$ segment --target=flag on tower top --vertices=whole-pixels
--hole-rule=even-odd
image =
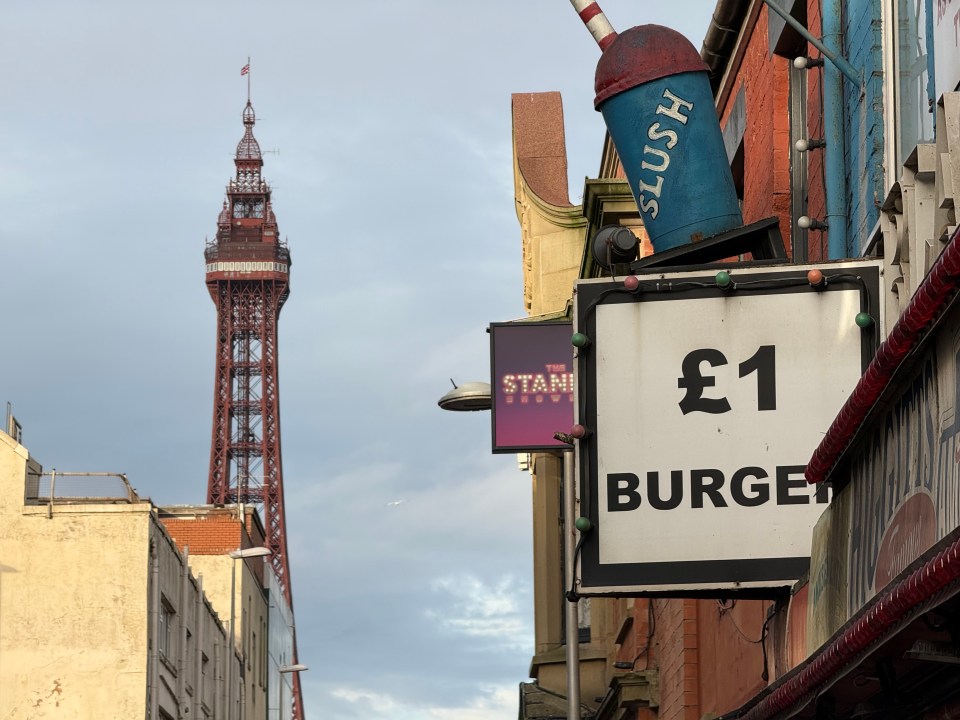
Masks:
[[[248,74],[250,70],[250,63],[248,62],[247,64],[243,66],[240,72],[241,76]]]

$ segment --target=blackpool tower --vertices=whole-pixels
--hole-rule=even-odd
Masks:
[[[293,608],[286,538],[281,450],[277,345],[279,313],[289,294],[290,253],[280,236],[271,203],[271,189],[261,175],[263,161],[260,147],[254,136],[255,113],[249,98],[243,112],[244,134],[236,149],[234,177],[229,181],[214,240],[206,245],[206,285],[217,310],[216,333],[216,358],[212,434],[207,501],[212,504],[258,505],[262,509],[270,560],[288,607]],[[294,673],[294,718],[303,719],[299,677]]]

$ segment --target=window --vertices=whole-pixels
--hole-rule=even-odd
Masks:
[[[185,681],[186,690],[189,694],[193,694],[194,689],[193,684],[196,674],[196,650],[193,635],[188,627],[186,634],[185,658],[184,658],[186,674]]]
[[[919,143],[932,142],[934,129],[934,115],[932,111],[934,103],[930,49],[931,40],[928,31],[932,10],[931,0],[888,0],[893,4],[888,10],[894,35],[887,38],[893,52],[894,73],[892,90],[896,109],[896,174],[899,178],[900,168]]]
[[[174,619],[174,611],[164,598],[161,602],[159,621],[159,635],[157,640],[159,652],[161,658],[169,658],[173,655]]]
[[[233,202],[233,217],[238,219],[245,218],[263,218],[264,214],[264,201],[261,199],[238,199]]]
[[[210,671],[210,662],[208,656],[202,652],[201,658],[200,686],[197,690],[197,694],[200,698],[202,703],[207,703],[207,691],[210,686],[211,678],[209,677]]]
[[[243,663],[241,664],[246,666],[246,670],[250,670],[250,655],[248,651],[248,639],[250,631],[250,626],[248,620],[248,609],[244,608],[242,612],[242,648],[241,646]],[[250,601],[249,596],[247,599],[247,604],[249,607]]]
[[[265,619],[261,615],[260,620],[261,637],[265,639],[262,644],[261,655],[259,659],[260,665],[260,683],[261,687],[267,687],[267,680],[266,671],[267,661],[268,643]]]

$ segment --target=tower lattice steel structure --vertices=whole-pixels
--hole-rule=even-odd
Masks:
[[[289,608],[293,607],[286,539],[280,428],[277,342],[279,313],[289,294],[290,253],[280,236],[271,203],[271,189],[262,176],[263,158],[253,133],[255,114],[249,98],[243,112],[244,134],[237,147],[235,159],[236,176],[229,181],[214,240],[206,244],[206,286],[217,308],[216,359],[212,436],[207,502],[219,505],[235,503],[261,506],[271,563]],[[303,720],[299,675],[294,673],[294,717]]]

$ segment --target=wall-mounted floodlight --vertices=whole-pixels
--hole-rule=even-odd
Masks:
[[[631,262],[637,258],[639,243],[637,236],[628,228],[618,225],[607,225],[598,230],[593,239],[591,248],[593,257],[599,266],[610,272],[613,264],[622,264]]]
[[[441,409],[453,411],[471,411],[488,410],[492,408],[491,387],[489,383],[481,382],[470,382],[457,386],[451,378],[454,388],[439,399],[438,404]]]

